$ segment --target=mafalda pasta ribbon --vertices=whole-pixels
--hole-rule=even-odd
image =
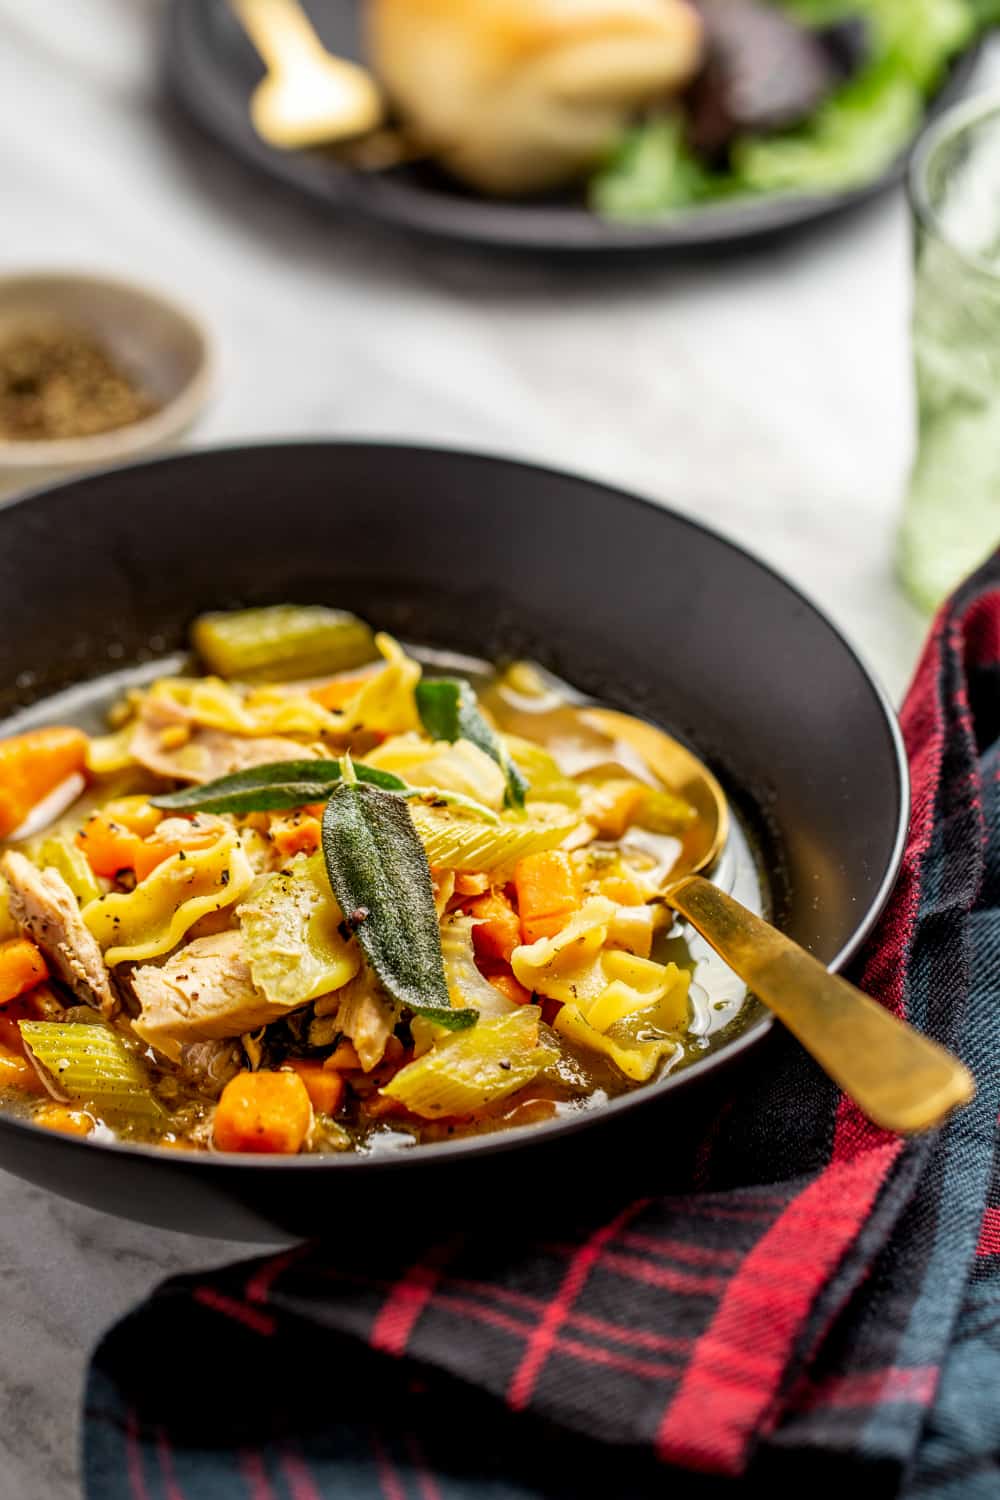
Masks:
[[[235,828],[227,827],[221,830],[218,840],[204,849],[182,850],[171,856],[130,892],[111,893],[88,903],[82,911],[83,920],[103,950],[109,968],[124,963],[144,961],[170,952],[194,924],[204,916],[235,904],[248,890],[255,876]]]

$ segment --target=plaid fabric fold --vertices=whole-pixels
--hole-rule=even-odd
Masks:
[[[857,977],[881,1001],[961,1054],[978,1078],[977,1100],[936,1135],[906,1143],[871,1126],[785,1034],[747,1071],[705,1130],[682,1143],[681,1188],[624,1203],[543,1238],[466,1236],[403,1255],[397,1246],[353,1256],[349,1244],[305,1246],[205,1275],[173,1279],[108,1334],[93,1358],[86,1398],[84,1453],[87,1500],[578,1500],[584,1496],[721,1495],[804,1481],[817,1496],[851,1483],[862,1496],[985,1500],[1000,1493],[1000,1176],[998,1164],[1000,932],[1000,553],[963,587],[938,617],[902,714],[915,800],[901,879]]]

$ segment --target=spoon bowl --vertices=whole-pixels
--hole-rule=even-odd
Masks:
[[[584,724],[633,749],[654,775],[695,810],[697,817],[683,836],[681,851],[671,872],[671,879],[711,869],[724,848],[728,837],[730,822],[729,808],[723,789],[711,771],[681,743],[655,727],[624,713],[597,707],[580,710]]]
[[[685,747],[658,728],[615,710],[583,706],[572,709],[582,729],[631,748],[667,788],[683,797],[697,812],[676,862],[659,894],[665,903],[691,923],[716,952],[778,1018],[873,1122],[888,1130],[909,1134],[935,1128],[954,1109],[969,1102],[976,1091],[972,1076],[960,1061],[843,979],[831,973],[813,956],[698,873],[710,870],[725,846],[730,819],[724,792],[713,774]]]

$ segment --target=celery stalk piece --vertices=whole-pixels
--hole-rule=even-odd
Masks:
[[[580,786],[560,770],[558,763],[548,750],[532,741],[508,734],[506,738],[507,748],[514,763],[522,773],[528,784],[528,803],[539,801],[562,804],[573,809],[579,808],[581,801]]]
[[[453,816],[416,804],[411,809],[414,824],[425,848],[429,864],[434,868],[484,872],[510,867],[526,855],[557,847],[578,824],[579,819],[569,814],[545,820],[534,818],[512,818],[499,824],[488,824],[468,818]]]
[[[378,656],[371,628],[351,613],[318,606],[279,605],[274,607],[200,616],[191,630],[194,647],[210,671],[224,678],[252,682],[285,681],[330,675],[366,664]]]
[[[538,1041],[540,1010],[535,1006],[521,1006],[509,1015],[481,1020],[475,1028],[449,1037],[400,1070],[382,1092],[401,1103],[413,1113],[427,1119],[469,1115],[518,1091],[558,1058],[557,1050]]]
[[[643,791],[638,799],[632,820],[640,827],[657,834],[679,836],[686,832],[697,818],[697,812],[685,799],[666,789],[650,788]]]
[[[102,888],[83,853],[67,835],[56,833],[44,837],[29,851],[33,862],[43,868],[52,867],[61,875],[82,907],[101,896]]]
[[[147,1122],[165,1119],[165,1111],[150,1089],[147,1073],[142,1061],[128,1049],[121,1038],[108,1027],[90,1023],[22,1021],[20,1031],[25,1047],[47,1085],[57,1097],[89,1106],[98,1114],[111,1113]]]

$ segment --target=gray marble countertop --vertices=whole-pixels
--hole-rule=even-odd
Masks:
[[[907,214],[901,193],[816,233],[739,258],[604,270],[519,264],[376,237],[312,214],[244,173],[163,110],[155,82],[156,0],[0,0],[0,269],[70,266],[135,275],[188,300],[207,316],[222,345],[219,397],[190,441],[208,443],[300,434],[375,435],[476,446],[573,468],[636,490],[699,517],[775,564],[820,602],[898,698],[906,686],[926,626],[893,587],[892,540],[912,435],[907,329],[910,286]],[[87,1354],[103,1330],[168,1274],[224,1261],[248,1248],[165,1233],[93,1213],[0,1174],[2,1203],[0,1500],[73,1500],[77,1495],[78,1405]]]

